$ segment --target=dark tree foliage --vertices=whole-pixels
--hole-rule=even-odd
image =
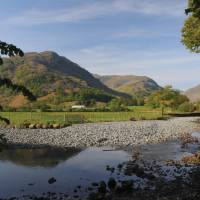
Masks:
[[[15,91],[18,92],[22,92],[23,95],[27,97],[28,97],[28,99],[32,101],[36,100],[36,98],[28,89],[23,86],[12,83],[13,82],[9,79],[1,79],[0,77],[0,87],[4,85],[5,85],[9,88],[10,88]]]
[[[24,54],[22,50],[11,44],[8,44],[5,42],[0,41],[0,55],[3,55],[11,57],[17,55],[22,57]],[[0,77],[0,86],[6,85],[8,87],[18,92],[22,92],[24,96],[27,96],[30,101],[35,100],[35,98],[33,94],[23,86],[17,85],[12,83],[11,80],[7,79],[4,78],[4,79]],[[5,118],[0,116],[0,121],[3,121],[8,124],[11,122],[9,120]],[[0,56],[0,65],[2,65],[3,64],[3,60]],[[0,108],[1,109],[2,109],[1,105]]]
[[[5,42],[0,41],[0,51],[1,55],[5,55],[10,57],[15,56],[17,55],[22,57],[23,55],[24,57],[24,54],[22,50],[11,44],[9,44]],[[0,58],[0,65],[4,64],[3,63],[3,61],[1,57]]]
[[[6,124],[10,124],[10,120],[6,118],[0,116],[0,121],[2,121],[6,123]]]
[[[12,83],[12,81],[8,79],[2,78],[0,76],[0,86],[6,85],[8,87],[16,91],[17,92],[22,92],[24,96],[28,97],[28,99],[32,101],[36,100],[35,96],[27,89],[23,86]],[[5,42],[0,41],[0,54],[3,55],[11,57],[14,56],[19,55],[17,56],[23,57],[24,55],[23,51],[15,46],[11,44],[8,44]],[[4,64],[3,63],[3,60],[0,56],[0,65]]]
[[[93,101],[105,102],[106,103],[112,100],[113,98],[114,97],[110,95],[101,90],[93,88],[86,88],[84,89],[79,90],[81,91],[75,92],[76,93],[72,94],[72,98],[73,100],[77,100],[84,104],[88,104],[88,102]]]
[[[200,0],[189,0],[188,3],[188,7],[185,11],[187,15],[190,14],[191,14],[195,17],[196,17],[200,18]]]

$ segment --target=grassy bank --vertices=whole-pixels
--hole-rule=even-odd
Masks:
[[[129,112],[1,112],[0,115],[10,120],[11,124],[20,124],[26,121],[33,123],[46,123],[51,122],[60,123],[69,122],[73,123],[92,122],[101,122],[128,121],[132,118],[135,118],[136,120],[147,119],[156,119],[162,116],[160,111],[131,111]]]

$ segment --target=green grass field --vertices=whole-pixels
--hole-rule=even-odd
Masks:
[[[50,122],[59,123],[69,122],[73,123],[92,122],[101,122],[128,121],[131,119],[130,118],[134,117],[139,120],[143,118],[144,119],[156,119],[161,116],[161,112],[159,111],[153,110],[155,111],[144,109],[144,107],[142,108],[133,109],[133,111],[125,112],[31,112],[1,112],[0,115],[10,120],[11,124],[20,124],[24,122],[39,123],[46,123]]]

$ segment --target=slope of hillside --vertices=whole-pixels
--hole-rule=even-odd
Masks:
[[[186,91],[185,94],[190,100],[190,101],[195,102],[200,101],[200,85],[197,86]]]
[[[47,51],[40,53],[26,53],[23,58],[19,57],[8,58],[4,59],[4,65],[0,67],[0,73],[1,77],[10,79],[17,84],[22,85],[28,88],[32,93],[38,97],[45,96],[57,90],[63,90],[75,88],[92,87],[97,88],[103,90],[108,93],[114,95],[124,95],[124,94],[114,91],[106,86],[97,79],[90,73],[86,70],[82,68],[77,64],[71,61],[64,57],[60,56],[54,52]]]
[[[103,76],[95,75],[95,77],[99,78],[99,80],[107,86],[111,88],[120,92],[123,92],[128,94],[133,95],[136,93],[142,93],[146,94],[151,92],[155,90],[157,90],[161,88],[155,81],[147,77],[143,76],[126,75],[122,76],[117,75],[109,76]]]

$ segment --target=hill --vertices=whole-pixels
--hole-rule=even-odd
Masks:
[[[42,97],[53,93],[59,91],[63,91],[75,89],[86,88],[96,88],[102,90],[107,93],[117,96],[125,96],[126,94],[114,91],[106,86],[86,70],[81,67],[77,64],[64,57],[58,55],[57,53],[49,51],[38,53],[34,52],[32,53],[25,53],[24,57],[20,57],[4,58],[4,64],[0,68],[0,76],[4,78],[10,78],[14,83],[25,86],[28,89],[37,97]],[[8,92],[6,88],[0,88],[1,98],[5,93],[9,93],[8,98],[12,97],[10,91]]]
[[[161,88],[155,81],[150,78],[143,76],[126,75],[122,76],[116,75],[107,76],[103,76],[95,75],[96,79],[97,78],[104,84],[110,88],[114,90],[132,95],[139,93],[143,93],[144,95],[152,92]]]
[[[186,91],[185,94],[190,100],[190,101],[195,102],[200,101],[200,85],[197,86]]]

